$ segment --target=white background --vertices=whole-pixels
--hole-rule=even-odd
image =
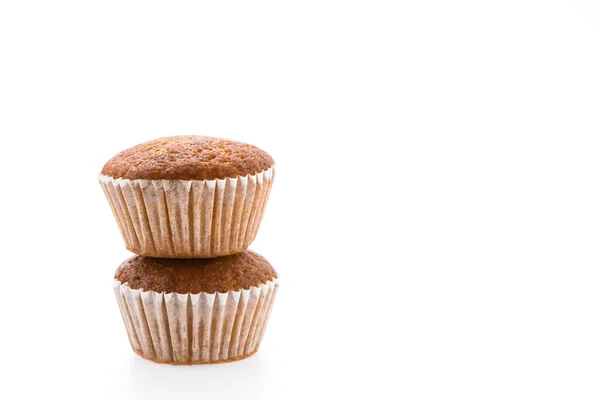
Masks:
[[[0,160],[3,182],[1,196],[1,397],[81,399],[252,398],[551,399],[599,399],[600,369],[600,6],[592,1],[263,1],[163,2],[9,1],[0,1]],[[217,366],[172,367],[145,362],[131,352],[110,284],[114,269],[129,256],[96,177],[105,162],[118,152],[139,142],[174,134],[206,134],[254,143],[272,154],[277,163],[277,176],[259,235],[251,248],[267,257],[282,276],[282,285],[261,350],[249,360]]]

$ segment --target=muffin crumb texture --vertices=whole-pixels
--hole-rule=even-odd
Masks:
[[[270,155],[264,151],[252,145],[225,139],[203,136],[174,136],[161,138],[137,145],[121,152],[108,161],[104,166],[101,173],[114,178],[159,180],[157,179],[176,180],[209,180],[229,178],[240,176],[252,175],[266,170],[273,166],[274,162]]]
[[[183,294],[188,293],[196,294],[202,292],[209,293],[235,291],[243,289],[248,289],[252,286],[257,286],[277,277],[276,272],[266,259],[254,252],[248,250],[241,253],[223,257],[204,259],[177,259],[155,258],[140,256],[133,257],[124,262],[116,271],[115,278],[122,283],[127,283],[131,289],[142,289],[146,291],[164,292],[169,293],[175,292]]]

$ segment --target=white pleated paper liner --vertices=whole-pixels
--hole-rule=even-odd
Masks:
[[[132,348],[139,355],[149,360],[161,363],[178,364],[196,364],[215,363],[239,360],[250,356],[258,350],[264,334],[279,284],[277,278],[247,290],[197,294],[159,293],[152,291],[135,290],[114,279],[114,289]]]
[[[274,174],[274,166],[267,170],[256,174],[231,178],[211,180],[131,180],[100,175],[99,179],[112,209],[128,249],[137,254],[146,256],[168,258],[207,258],[234,254],[246,250],[254,239],[260,224],[272,185]]]

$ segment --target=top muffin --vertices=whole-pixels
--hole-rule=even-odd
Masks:
[[[157,139],[134,146],[121,152],[108,161],[104,166],[101,173],[114,178],[160,180],[209,180],[229,178],[240,176],[253,175],[266,170],[275,165],[272,157],[264,151],[252,145],[231,140],[205,136],[171,136]]]

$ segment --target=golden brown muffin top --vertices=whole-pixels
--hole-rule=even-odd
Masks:
[[[102,169],[102,174],[116,178],[158,180],[156,179],[179,180],[204,180],[223,179],[229,177],[252,175],[264,171],[274,165],[274,161],[269,154],[252,145],[226,139],[204,136],[171,136],[157,139],[134,146],[121,152],[109,160]]]
[[[223,257],[202,259],[178,259],[156,258],[141,256],[135,256],[125,261],[116,271],[115,278],[122,283],[128,283],[132,289],[170,293],[175,292],[183,294],[205,292],[209,293],[235,291],[243,289],[248,289],[252,286],[257,286],[277,277],[277,273],[265,258],[254,252],[247,250],[241,253]]]

